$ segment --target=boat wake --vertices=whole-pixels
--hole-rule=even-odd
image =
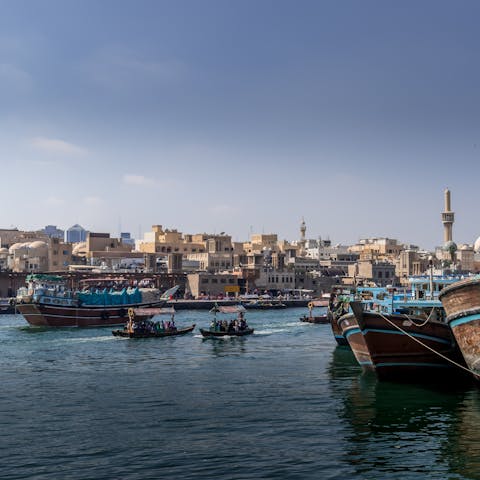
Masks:
[[[254,334],[257,335],[269,335],[280,332],[285,331],[287,330],[283,329],[275,330],[271,329],[267,329],[265,330],[255,330]]]
[[[106,335],[104,336],[95,337],[77,338],[72,338],[64,339],[63,338],[62,343],[86,343],[99,342],[103,342],[115,340],[115,337],[111,335]]]

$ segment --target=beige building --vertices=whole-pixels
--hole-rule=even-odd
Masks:
[[[198,262],[199,270],[206,271],[211,273],[220,271],[229,270],[233,269],[233,257],[232,253],[211,253],[205,252],[203,253],[193,253],[184,255],[188,261],[189,260]]]
[[[248,253],[259,251],[266,249],[276,250],[278,243],[278,236],[275,234],[252,234],[249,242],[245,242],[243,245],[243,250]]]
[[[8,268],[15,272],[40,272],[67,271],[72,259],[72,248],[71,244],[67,244],[57,238],[52,238],[45,241],[41,240],[36,240],[28,242],[16,243],[10,246],[7,258]]]
[[[456,252],[456,257],[459,269],[463,271],[474,272],[475,270],[474,249],[472,245],[464,244],[465,245],[460,245]]]
[[[144,235],[144,239],[136,241],[136,250],[146,253],[180,253],[184,254],[193,253],[201,253],[206,251],[206,247],[204,241],[195,242],[192,235],[186,235],[185,239],[180,231],[179,233],[176,229],[163,229],[162,225],[154,225],[151,232],[146,232]]]
[[[426,252],[419,252],[418,250],[408,249],[401,252],[395,264],[396,268],[396,275],[402,284],[408,284],[408,277],[423,274],[429,269],[429,254]]]
[[[366,259],[393,260],[397,258],[401,251],[405,249],[405,245],[398,243],[397,239],[381,238],[368,238],[361,240],[356,244],[349,248],[350,252],[358,253],[361,259]]]
[[[234,295],[239,291],[238,284],[238,277],[233,274],[212,274],[204,272],[200,272],[187,275],[186,292],[190,293],[193,297],[198,298],[205,295],[212,296],[226,295],[229,294],[230,296]]]
[[[186,257],[193,254],[206,253],[214,254],[215,253],[233,256],[234,247],[232,244],[231,236],[223,234],[209,234],[205,233],[199,234],[183,234],[175,229],[165,229],[160,225],[154,225],[151,232],[144,233],[144,239],[137,242],[136,249],[141,252],[150,253],[180,253]]]
[[[362,281],[372,281],[379,286],[395,285],[397,281],[395,274],[395,265],[391,263],[378,261],[366,260],[360,260],[356,263],[348,266],[348,276],[357,284]]]
[[[22,238],[21,236],[26,232],[21,232],[16,227],[12,229],[0,229],[0,247],[8,248],[15,243],[21,243]]]

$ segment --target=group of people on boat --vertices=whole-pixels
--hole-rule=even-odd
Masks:
[[[243,331],[249,328],[245,319],[242,312],[239,312],[238,318],[229,320],[231,321],[223,320],[224,321],[213,319],[210,326],[211,330],[219,332],[238,332]]]
[[[127,322],[126,330],[132,331],[135,333],[161,333],[175,331],[177,330],[173,317],[171,320],[165,322],[164,320],[158,321],[146,320],[136,321],[132,321],[130,326]]]

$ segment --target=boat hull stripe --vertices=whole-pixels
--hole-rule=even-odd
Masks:
[[[427,335],[409,332],[410,335],[415,337],[433,341],[444,344],[449,345],[451,344],[451,341],[444,339]],[[395,331],[383,329],[366,328],[362,333],[365,335],[370,332],[394,335],[406,335],[399,331]]]
[[[474,314],[476,315],[472,315],[453,320],[449,322],[451,328],[456,327],[456,326],[471,322],[471,321],[480,320],[480,314]]]

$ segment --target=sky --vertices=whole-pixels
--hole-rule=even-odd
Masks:
[[[235,241],[246,241],[251,233],[278,233],[279,239],[298,240],[300,223],[305,218],[308,238],[330,238],[333,243],[352,244],[364,237],[390,237],[428,249],[443,243],[442,217],[444,188],[450,188],[456,217],[453,233],[456,243],[473,243],[480,234],[480,215],[475,197],[480,178],[480,5],[479,1],[407,0],[299,0],[151,0],[0,0],[0,161],[2,184],[0,191],[0,228],[39,229],[50,223],[65,229],[76,223],[93,232],[129,231],[137,238],[157,223],[187,233],[229,233]]]

